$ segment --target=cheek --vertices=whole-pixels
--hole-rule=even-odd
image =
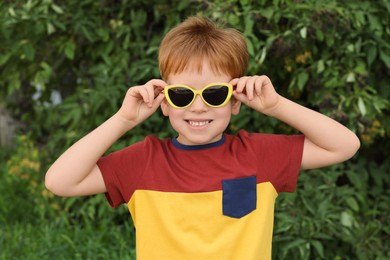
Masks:
[[[179,112],[174,109],[171,108],[169,111],[169,118],[170,124],[175,131],[177,132],[181,132],[181,128],[182,130],[185,123],[185,122],[183,119],[182,113]]]
[[[232,113],[232,108],[231,104],[227,103],[229,104],[225,105],[222,109],[221,107],[219,111],[218,109],[218,116],[225,118],[230,118],[230,117]]]
[[[168,107],[167,112],[167,116],[168,116],[170,121],[172,125],[173,126],[177,125],[181,122],[183,121],[183,112],[181,110],[170,107]]]
[[[232,109],[231,109],[230,105],[228,105],[222,108],[218,111],[216,116],[217,116],[224,125],[228,125],[230,121],[232,113]]]

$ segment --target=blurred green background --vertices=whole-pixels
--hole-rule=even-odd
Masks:
[[[49,166],[67,147],[93,129],[117,111],[129,86],[137,85],[158,77],[157,54],[160,40],[169,29],[190,15],[206,16],[222,24],[237,28],[245,34],[251,56],[248,75],[265,74],[271,78],[278,92],[286,97],[338,120],[357,133],[363,145],[356,156],[348,162],[334,166],[301,173],[296,193],[280,195],[276,207],[273,253],[273,259],[390,259],[390,130],[389,115],[390,101],[390,1],[282,0],[218,0],[214,1],[194,0],[81,0],[38,0],[14,1],[2,0],[0,5],[0,259],[135,259],[134,243],[134,229],[126,206],[114,210],[109,207],[103,195],[80,198],[58,198],[46,191],[44,185],[44,175]],[[227,132],[233,133],[243,128],[249,131],[294,134],[295,130],[278,121],[256,113],[245,107],[239,115],[233,118]],[[147,121],[120,139],[110,151],[117,150],[133,143],[152,133],[164,138],[174,133],[159,111]]]

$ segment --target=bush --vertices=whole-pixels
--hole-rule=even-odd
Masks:
[[[390,230],[387,226],[390,210],[388,206],[390,201],[390,194],[385,185],[390,182],[389,177],[384,174],[382,179],[375,180],[370,177],[370,172],[375,171],[376,164],[365,165],[363,161],[355,166],[349,163],[332,167],[328,169],[317,169],[301,175],[297,190],[294,194],[282,194],[278,201],[276,208],[274,239],[274,259],[388,259],[390,255],[386,241],[390,234]],[[370,169],[365,172],[364,168]]]
[[[115,211],[108,206],[103,195],[86,198],[58,198],[46,190],[44,186],[41,161],[47,155],[38,149],[28,136],[23,135],[18,138],[14,149],[10,149],[5,153],[0,154],[0,159],[6,163],[1,165],[0,186],[0,223],[2,227],[0,231],[0,259],[12,258],[23,259],[52,259],[53,257],[61,259],[79,259],[100,258],[107,259],[112,257],[120,259],[135,259],[134,240],[133,242],[134,231],[131,219],[123,220],[123,214],[128,214],[127,207],[122,207]]]

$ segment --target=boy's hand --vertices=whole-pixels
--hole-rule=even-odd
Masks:
[[[117,114],[126,122],[134,124],[138,124],[142,122],[154,113],[160,105],[165,96],[162,92],[167,83],[162,80],[156,79],[152,80],[148,81],[145,85],[130,87],[127,92],[121,107]]]
[[[264,76],[249,76],[238,78],[232,79],[229,83],[236,87],[233,92],[233,96],[239,101],[245,104],[255,110],[262,113],[267,114],[271,112],[277,106],[280,99],[279,94],[275,90],[272,83],[268,77],[263,75]]]

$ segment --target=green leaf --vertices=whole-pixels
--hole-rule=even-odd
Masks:
[[[362,98],[360,96],[358,99],[358,107],[360,112],[362,116],[365,116],[367,111],[366,108],[365,104]]]
[[[375,59],[376,59],[378,51],[377,53],[377,47],[375,46],[370,46],[367,53],[367,61],[369,65],[370,67]]]
[[[180,11],[181,11],[188,7],[189,3],[189,0],[182,0],[178,5],[177,9]]]
[[[351,73],[348,73],[346,80],[346,82],[350,83],[355,82],[355,74],[353,72],[349,72]]]
[[[245,18],[245,27],[244,34],[247,35],[251,35],[253,30],[254,22],[254,21],[250,15],[247,15]]]
[[[322,30],[318,29],[315,31],[316,37],[319,41],[323,41],[324,39],[324,32],[323,34]]]
[[[261,65],[263,63],[266,57],[267,53],[267,48],[265,47],[263,47],[259,62]]]
[[[8,12],[10,16],[15,17],[16,17],[16,15],[15,11],[12,7],[8,9]]]
[[[295,248],[307,243],[307,241],[303,239],[295,239],[285,245],[284,250],[288,250],[292,248]]]
[[[326,43],[328,47],[332,47],[334,44],[335,39],[334,35],[328,34],[326,38],[325,39]]]
[[[108,30],[107,30],[103,28],[99,28],[97,32],[98,32],[98,34],[101,38],[103,42],[106,42],[110,40],[110,36]]]
[[[324,255],[324,250],[323,246],[321,242],[317,240],[314,240],[309,243],[313,246],[320,257],[322,258],[326,257]]]
[[[348,197],[346,200],[346,202],[351,209],[357,212],[359,211],[359,206],[356,200],[352,197]]]
[[[10,79],[9,89],[9,93],[7,94],[10,94],[14,92],[15,90],[19,90],[21,86],[20,76],[19,73],[15,73],[17,74],[12,75]]]
[[[381,50],[380,53],[380,58],[384,63],[389,70],[390,68],[390,57],[385,51]]]
[[[30,11],[32,9],[33,5],[32,0],[28,0],[26,4],[25,3],[24,8],[28,11]]]
[[[324,71],[325,69],[325,65],[323,60],[322,59],[318,61],[317,66],[317,73],[320,73]]]
[[[6,63],[11,56],[11,54],[9,53],[2,53],[0,56],[0,65],[2,65]]]
[[[268,8],[266,8],[262,10],[261,15],[268,19],[269,20],[271,19],[274,13],[274,8],[270,7]]]
[[[52,4],[51,7],[57,14],[63,14],[64,13],[63,9],[59,6],[55,4]]]
[[[354,44],[350,44],[347,46],[347,50],[350,52],[354,52],[355,51],[355,47]]]
[[[359,27],[364,24],[365,24],[365,12],[361,11],[356,11],[355,13],[354,11],[355,21],[355,22],[358,26]]]
[[[24,56],[27,60],[32,61],[34,60],[35,56],[35,50],[33,46],[30,42],[27,42],[27,43],[23,45]]]
[[[307,35],[307,27],[304,27],[300,29],[300,36],[304,39],[306,39]]]
[[[352,227],[352,220],[353,220],[351,216],[348,212],[344,211],[341,214],[341,224],[346,227]]]
[[[231,25],[233,26],[237,26],[239,23],[239,16],[238,18],[237,14],[233,13],[230,13],[228,16],[228,20]]]
[[[66,42],[64,50],[65,55],[68,59],[73,60],[74,58],[75,52],[75,48],[76,48],[74,43],[72,43],[74,42],[70,40]]]
[[[309,78],[309,74],[308,73],[304,71],[305,72],[301,72],[298,76],[298,82],[297,82],[299,90],[303,90]]]
[[[49,35],[55,32],[56,30],[52,23],[48,22],[47,21],[46,27],[47,25],[47,34]]]
[[[370,29],[373,31],[377,31],[382,32],[382,26],[378,16],[370,14],[367,14],[367,17],[370,25]]]
[[[254,47],[250,39],[248,38],[247,37],[246,41],[249,55],[255,55],[254,51]]]

